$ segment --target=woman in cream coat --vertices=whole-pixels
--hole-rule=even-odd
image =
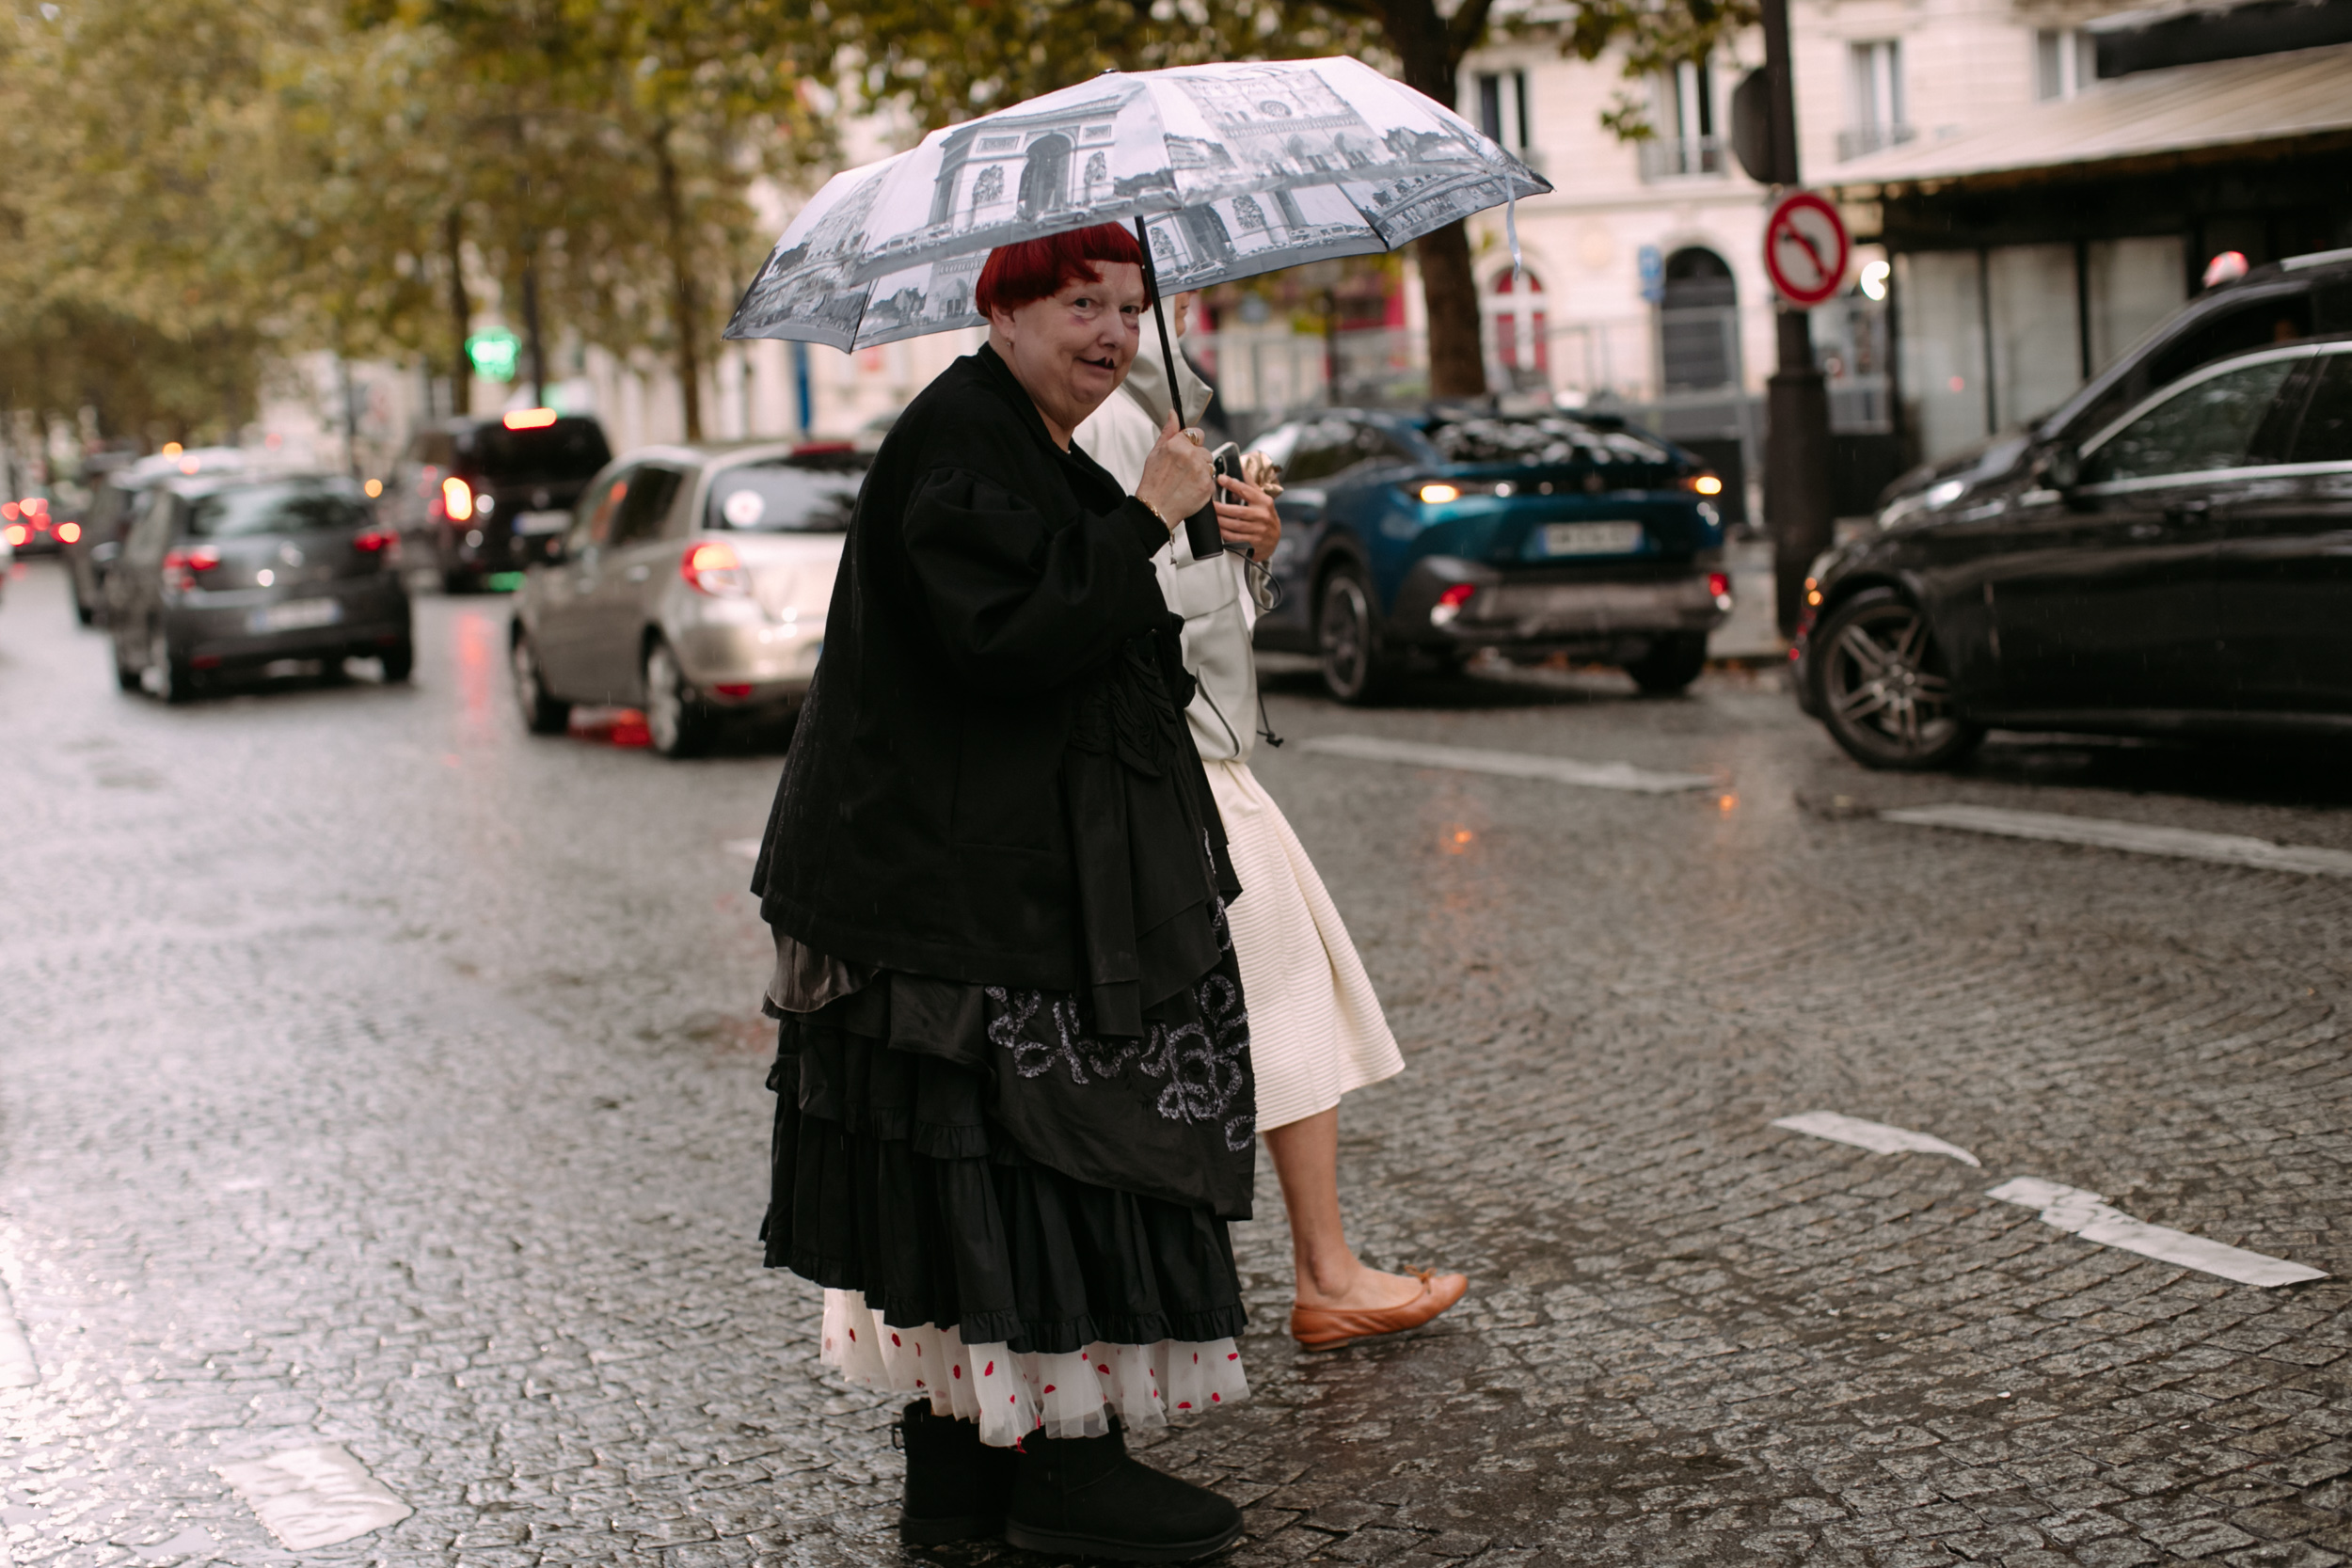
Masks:
[[[1197,562],[1181,527],[1153,562],[1167,604],[1184,618],[1184,659],[1200,685],[1186,714],[1223,820],[1242,894],[1228,913],[1249,1013],[1258,1097],[1257,1126],[1275,1163],[1292,1231],[1296,1285],[1291,1332],[1308,1348],[1322,1349],[1420,1325],[1454,1305],[1467,1287],[1460,1275],[1391,1275],[1363,1266],[1345,1243],[1336,1181],[1338,1106],[1346,1092],[1397,1074],[1405,1065],[1344,926],[1293,831],[1248,766],[1261,725],[1250,631],[1263,603],[1239,555]],[[1131,487],[1172,412],[1157,335],[1147,330],[1126,382],[1074,432],[1076,444]],[[1231,499],[1217,503],[1222,533],[1263,562],[1279,537],[1270,467],[1253,453],[1245,459],[1246,481],[1224,481]],[[1183,411],[1197,418],[1209,389],[1183,364]],[[1181,337],[1192,295],[1171,299]]]

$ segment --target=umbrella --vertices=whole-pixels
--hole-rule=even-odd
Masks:
[[[997,245],[1105,222],[1136,223],[1157,287],[1178,293],[1316,260],[1389,250],[1472,213],[1552,189],[1522,162],[1437,102],[1350,57],[1117,71],[932,133],[910,151],[834,176],[794,218],[739,303],[724,336],[803,340],[850,350],[986,322],[974,307],[974,286],[988,251]]]

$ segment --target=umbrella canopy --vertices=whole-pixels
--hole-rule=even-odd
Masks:
[[[985,322],[974,306],[974,286],[989,249],[1096,223],[1144,221],[1160,288],[1176,293],[1317,260],[1391,249],[1472,213],[1552,189],[1520,161],[1437,102],[1350,57],[1115,72],[930,134],[913,150],[834,176],[792,221],[738,307],[725,337],[812,341],[849,350]]]

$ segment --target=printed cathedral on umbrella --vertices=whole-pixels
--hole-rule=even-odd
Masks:
[[[796,339],[850,350],[986,322],[974,307],[973,287],[989,251],[998,245],[1094,224],[1144,220],[1160,289],[1176,293],[1318,260],[1389,250],[1476,212],[1551,190],[1549,183],[1441,104],[1349,57],[1116,72],[932,133],[912,150],[834,177],[792,221],[737,308],[726,337]]]

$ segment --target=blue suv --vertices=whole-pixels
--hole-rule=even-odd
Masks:
[[[1258,647],[1316,654],[1327,689],[1342,702],[1364,705],[1392,696],[1417,657],[1454,669],[1486,648],[1527,663],[1557,654],[1620,664],[1647,694],[1678,693],[1705,668],[1708,634],[1731,610],[1730,582],[1721,564],[1720,480],[1690,453],[1605,415],[1434,407],[1421,416],[1339,407],[1285,422],[1250,444],[1282,466],[1284,533],[1271,566],[1283,590],[1281,603],[1256,624]]]

